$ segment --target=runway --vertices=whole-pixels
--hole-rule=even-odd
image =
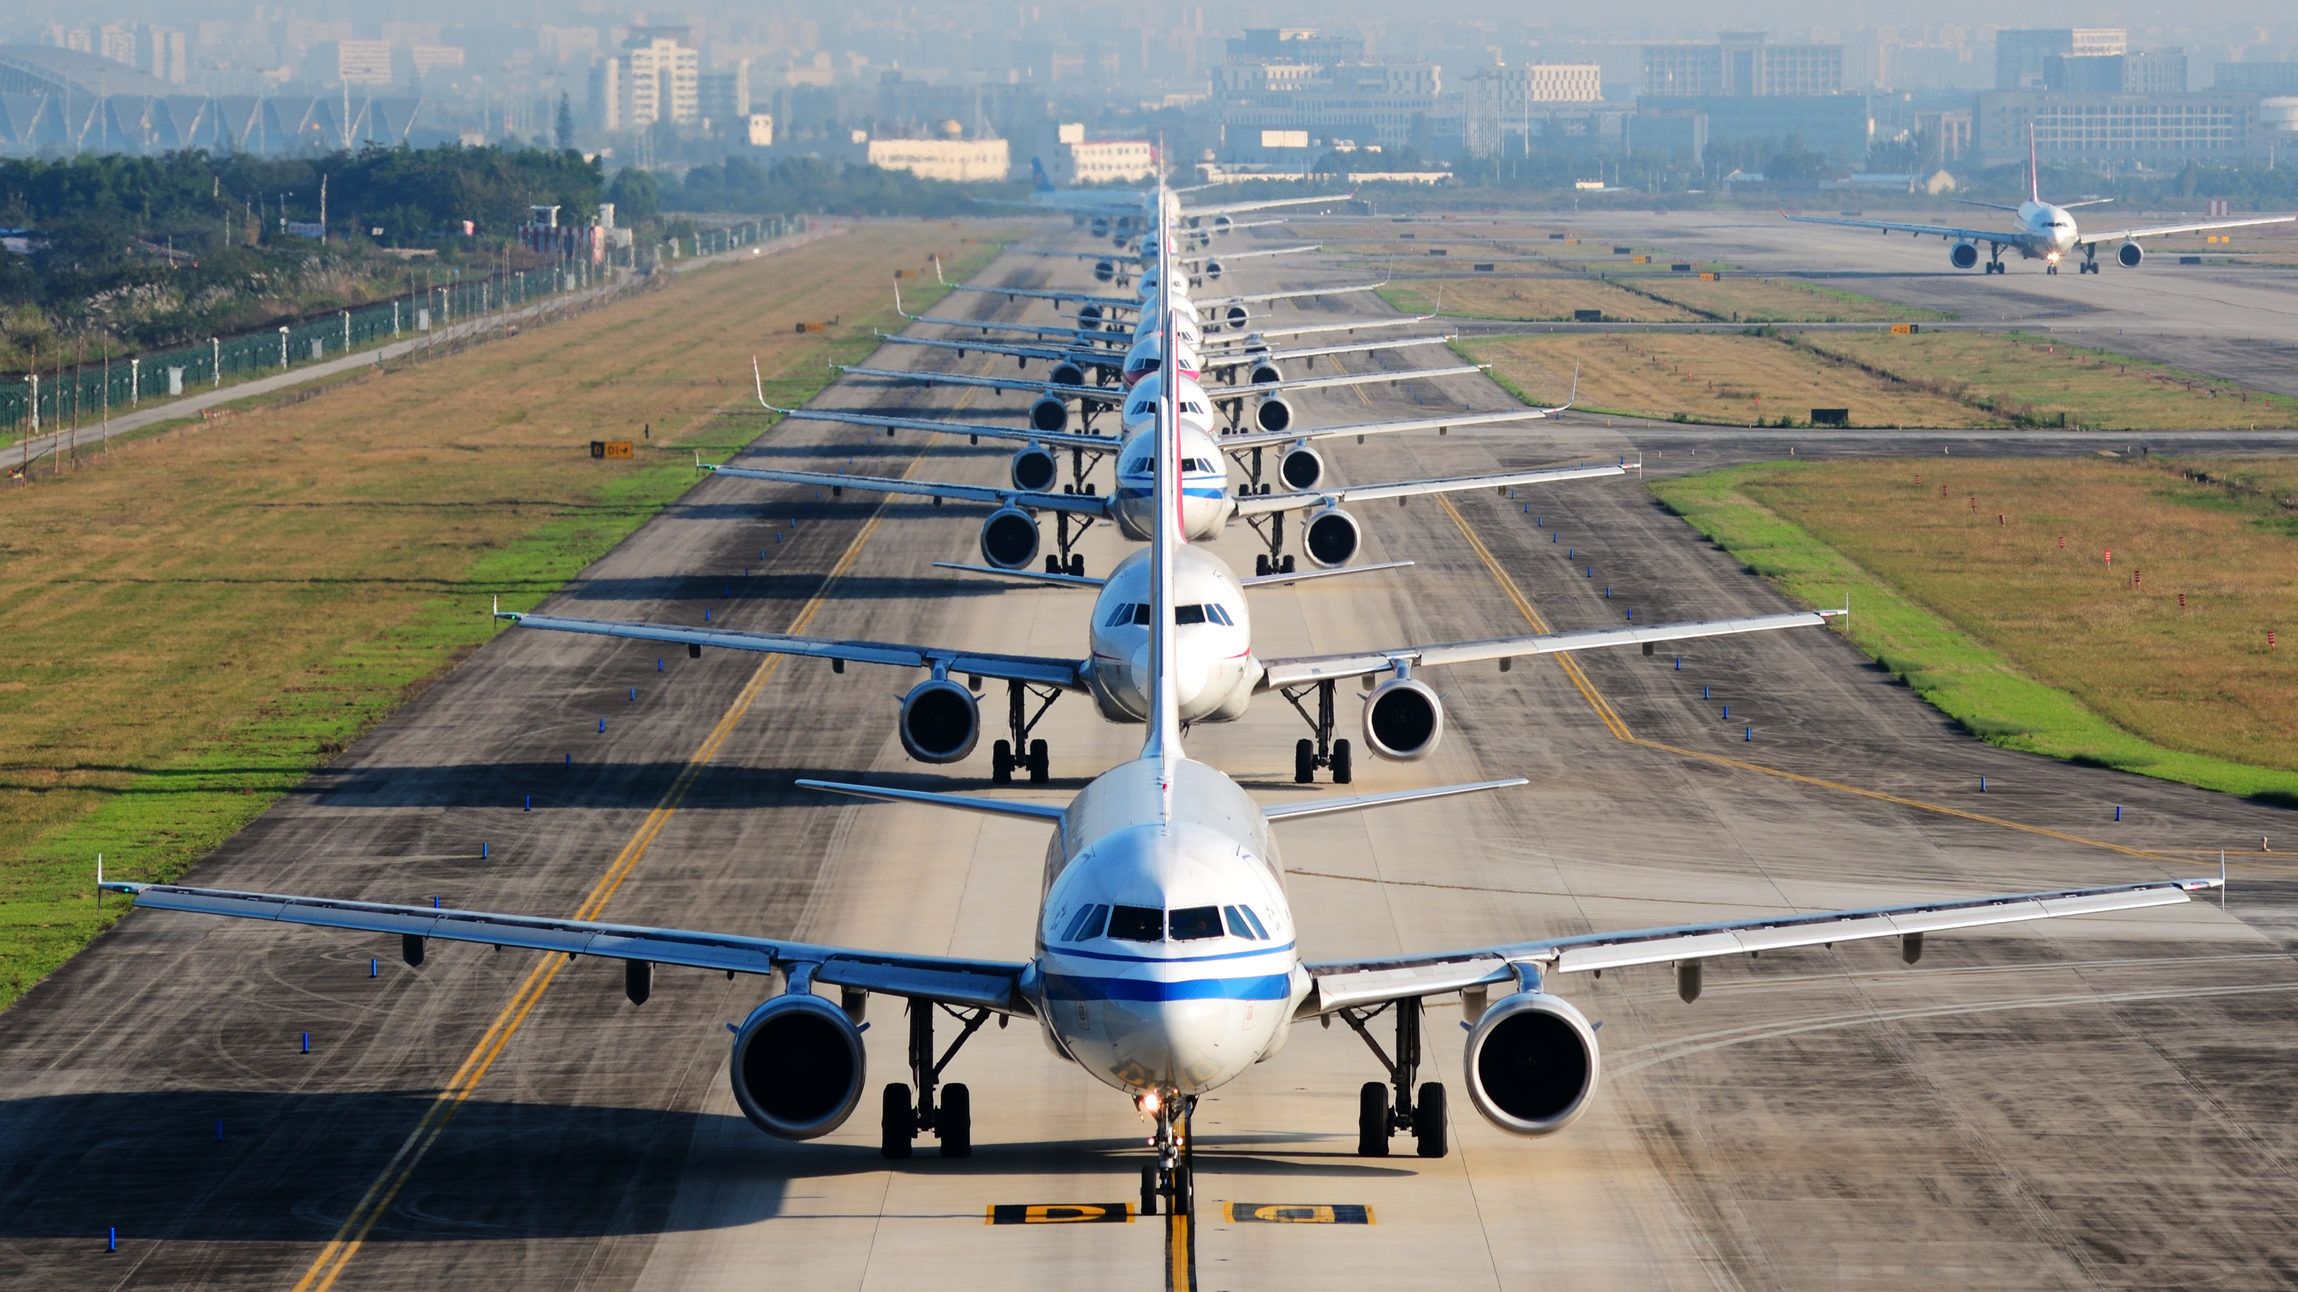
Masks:
[[[1807,630],[1661,653],[1430,672],[1452,719],[1443,747],[1415,765],[1359,760],[1357,792],[1521,774],[1526,788],[1282,828],[1305,957],[1382,953],[1758,913],[2210,873],[2233,851],[2227,909],[2209,904],[1934,938],[1917,968],[1871,943],[1717,966],[1694,1006],[1655,968],[1561,986],[1604,1030],[1606,1081],[1590,1114],[1559,1137],[1524,1142],[1493,1131],[1463,1098],[1456,1007],[1428,1010],[1430,1067],[1455,1090],[1451,1158],[1354,1157],[1355,1087],[1381,1072],[1347,1029],[1299,1028],[1286,1051],[1200,1106],[1195,1223],[986,1224],[997,1205],[1120,1203],[1132,1195],[1145,1127],[1126,1102],[1053,1057],[1026,1025],[977,1035],[947,1073],[974,1090],[974,1157],[884,1163],[867,1113],[813,1144],[772,1142],[743,1121],[724,1082],[725,1033],[769,988],[665,969],[645,1007],[628,1005],[616,966],[440,945],[414,970],[383,940],[139,913],[10,1010],[0,1031],[0,1282],[30,1286],[533,1287],[1578,1287],[2287,1286],[2298,1206],[2292,1102],[2298,889],[2259,839],[2298,850],[2293,813],[2134,777],[2014,755],[1968,739],[1834,634]],[[1043,828],[906,806],[845,804],[791,788],[796,775],[986,787],[987,752],[942,773],[907,762],[891,727],[905,673],[705,655],[514,629],[470,658],[195,871],[193,883],[601,918],[953,954],[1026,955],[1042,868]],[[544,605],[558,612],[1048,653],[1083,650],[1087,594],[946,579],[933,560],[971,559],[981,513],[711,478]],[[1257,650],[1281,654],[1606,624],[1780,610],[1778,596],[1622,480],[1363,507],[1368,559],[1413,559],[1412,570],[1253,592]],[[1326,455],[1345,480],[1388,480],[1633,455],[1643,432],[1569,419],[1532,428],[1378,437]],[[785,421],[740,460],[998,482],[1007,455],[986,445]],[[1334,790],[1290,783],[1293,712],[1266,696],[1243,722],[1192,729],[1186,747],[1272,802]],[[1055,783],[995,792],[1057,802],[1140,743],[1072,697],[1046,719]],[[1308,425],[1507,405],[1488,381],[1304,396]],[[846,381],[822,403],[948,410],[958,398]],[[901,1073],[901,1010],[872,1002],[872,1083]],[[1007,256],[984,281],[1082,281],[1080,269]],[[1242,269],[1225,286],[1292,285],[1320,268]],[[983,396],[967,415],[1019,421],[1020,399]],[[1083,547],[1096,574],[1123,551],[1102,528]],[[1247,568],[1256,547],[1239,531],[1213,550]],[[1316,316],[1379,304],[1327,297]]]
[[[1789,276],[1906,305],[1935,310],[1962,324],[2019,327],[2288,394],[2298,390],[2298,267],[2227,264],[2215,253],[2201,266],[2179,265],[2179,250],[2191,239],[2156,240],[2141,267],[2131,271],[2111,262],[2114,245],[2101,246],[2101,273],[2045,275],[2042,264],[2007,258],[2008,272],[2000,277],[1951,268],[1945,240],[1792,223],[1772,211],[1622,211],[1532,213],[1506,226],[1564,230],[1591,242],[1630,244],[1674,259],[1725,262],[1743,273]],[[2010,221],[2009,213],[1959,207],[1952,218],[1930,209],[1918,219],[1987,228]],[[2108,207],[2082,211],[2083,227],[2157,221]],[[2235,230],[2240,246],[2288,244],[2288,230]],[[1873,198],[1846,194],[1835,201],[1870,204],[1866,217],[1885,218]],[[1467,216],[1445,226],[1472,233],[1476,220]],[[1834,206],[1812,206],[1812,214],[1834,214]]]

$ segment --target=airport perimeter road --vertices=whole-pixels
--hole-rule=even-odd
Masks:
[[[1656,968],[1554,984],[1604,1025],[1605,1083],[1590,1114],[1558,1137],[1523,1142],[1492,1131],[1464,1098],[1456,1007],[1428,1010],[1429,1074],[1453,1083],[1452,1157],[1354,1157],[1356,1087],[1380,1071],[1348,1029],[1298,1028],[1288,1049],[1200,1107],[1196,1221],[988,1225],[997,1204],[1120,1204],[1134,1196],[1144,1128],[1126,1101],[1053,1057],[1026,1024],[979,1033],[947,1071],[974,1091],[974,1157],[881,1162],[868,1104],[842,1131],[804,1146],[769,1141],[743,1122],[725,1085],[726,1034],[768,987],[665,969],[644,1008],[624,1003],[617,966],[439,944],[412,970],[386,940],[137,914],[9,1012],[0,1035],[0,1281],[31,1286],[571,1287],[1524,1288],[2286,1286],[2298,1198],[2290,1104],[2298,891],[2257,841],[2298,839],[2298,817],[2178,787],[2012,755],[1965,738],[1837,637],[1812,630],[1668,653],[1426,672],[1450,708],[1443,748],[1415,765],[1359,757],[1356,792],[1518,774],[1526,788],[1287,826],[1281,837],[1307,956],[1441,948],[1589,929],[2210,872],[2234,849],[2230,901],[1933,940],[1919,967],[1872,943],[1716,966],[1695,1006]],[[986,750],[940,777],[905,761],[890,727],[904,675],[511,632],[476,655],[198,869],[194,882],[551,913],[591,907],[610,919],[1008,958],[1028,954],[1043,863],[1041,827],[910,806],[845,804],[793,790],[798,774],[986,787]],[[713,479],[550,602],[555,613],[626,617],[1050,652],[1083,649],[1085,594],[944,580],[930,562],[969,556],[980,513]],[[1777,609],[1777,597],[1621,480],[1363,509],[1370,556],[1417,560],[1414,570],[1253,593],[1258,647],[1268,655],[1602,624]],[[1328,460],[1359,482],[1619,455],[1625,438],[1570,424],[1345,444]],[[998,480],[1007,456],[991,447],[787,422],[748,458]],[[1337,791],[1289,783],[1297,717],[1268,696],[1244,722],[1192,729],[1186,743],[1273,803]],[[1139,743],[1067,699],[1047,719],[1056,783],[993,792],[1056,802]],[[1481,378],[1424,390],[1321,393],[1302,402],[1310,424],[1506,400]],[[872,1002],[872,1086],[901,1072],[902,1014]],[[950,407],[951,396],[842,383],[825,400]],[[1087,568],[1105,572],[1121,549],[1097,530]],[[1018,417],[1020,400],[985,396],[965,411]],[[1213,549],[1247,567],[1255,548],[1239,532]]]

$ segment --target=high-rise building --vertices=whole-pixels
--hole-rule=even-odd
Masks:
[[[684,42],[684,29],[634,29],[620,52],[594,66],[591,81],[593,119],[603,132],[646,129],[661,120],[686,125],[701,119],[699,51]]]
[[[2170,51],[2099,55],[2054,55],[2045,61],[2043,89],[2062,92],[2148,94],[2183,93],[2187,87],[2187,61],[2183,51]]]
[[[701,74],[698,80],[698,97],[700,117],[715,133],[746,132],[752,105],[751,59],[740,59],[728,70]]]
[[[1727,97],[1828,95],[1843,92],[1843,46],[1836,44],[1771,44],[1763,31],[1722,32],[1715,44],[1645,45],[1642,97]]]
[[[2221,62],[2214,65],[2212,88],[2277,96],[2298,95],[2298,62]]]
[[[1976,147],[1984,163],[2024,160],[2031,130],[2036,155],[2046,161],[2109,165],[2205,163],[2236,164],[2264,154],[2266,133],[2261,125],[2259,95],[2210,91],[2169,94],[1998,92],[1979,95],[1975,135]]]
[[[145,26],[138,29],[136,46],[138,53],[137,66],[157,79],[179,85],[186,84],[188,76],[187,37],[182,29]]]
[[[2045,29],[2005,29],[1996,34],[1996,67],[1995,88],[2000,91],[2044,88],[2045,66],[2052,56],[2101,56],[2125,54],[2127,47],[2127,32],[2118,28],[2075,29],[2070,27]]]

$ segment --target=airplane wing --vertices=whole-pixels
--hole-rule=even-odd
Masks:
[[[1431,334],[1422,336],[1330,344],[1326,345],[1250,350],[1220,350],[1200,354],[1201,366],[1207,369],[1228,369],[1264,362],[1287,362],[1335,355],[1367,353],[1444,344],[1456,338],[1451,334]]]
[[[1178,214],[1183,221],[1193,221],[1209,216],[1230,215],[1255,211],[1315,205],[1329,205],[1355,199],[1354,191],[1348,193],[1305,198],[1275,199],[1191,207],[1183,207]]]
[[[1206,395],[1217,403],[1225,403],[1249,397],[1298,391],[1481,374],[1486,366],[1472,364],[1438,368],[1371,372],[1320,377],[1285,378],[1274,382],[1206,387]]]
[[[1234,499],[1236,515],[1249,516],[1314,508],[1329,505],[1491,488],[1500,489],[1518,486],[1618,476],[1642,470],[1640,465],[1548,469],[1359,486],[1342,486],[1306,491],[1260,494]]]
[[[703,469],[719,475],[830,488],[834,497],[839,490],[850,489],[864,492],[970,502],[993,506],[1014,506],[1033,511],[1051,511],[1105,518],[1111,512],[1111,498],[1102,495],[1041,492],[959,484],[826,473],[705,465]]]
[[[879,339],[886,344],[931,348],[955,352],[961,357],[975,353],[1004,355],[1024,360],[1035,359],[1051,364],[1067,361],[1113,369],[1121,366],[1124,357],[1120,352],[1103,348],[1098,353],[1079,349],[1032,345],[996,340],[973,341],[916,337],[878,333]]]
[[[1121,443],[1118,437],[1080,432],[1039,432],[1008,426],[997,426],[930,419],[866,414],[866,410],[810,409],[782,409],[768,406],[786,418],[923,431],[938,434],[975,436],[988,439],[1101,452],[1114,451]]]
[[[1905,938],[1903,954],[1912,961],[1926,933],[2183,903],[2192,892],[2222,886],[2222,876],[1994,896],[1585,935],[1448,952],[1305,964],[1315,985],[1297,1012],[1301,1018],[1486,985],[1517,984],[1520,972],[1576,972],[1685,961],[1882,937]]]
[[[2004,229],[1974,229],[1951,226],[1837,217],[1787,215],[1787,219],[1797,222],[1881,230],[2008,246],[2018,243],[2023,239],[2018,232]]]
[[[1320,296],[1362,293],[1376,290],[1387,283],[1380,282],[1300,289],[1231,296],[1199,302],[1201,309],[1211,309],[1234,303],[1263,303],[1282,300],[1311,298]]]
[[[1210,250],[1197,254],[1174,257],[1174,263],[1184,265],[1200,265],[1209,260],[1227,261],[1311,253],[1322,250],[1321,244],[1305,244],[1276,248],[1258,248],[1224,253]]]
[[[1263,689],[1277,689],[1309,683],[1380,674],[1404,665],[1417,668],[1586,650],[1824,625],[1828,619],[1847,613],[1840,610],[1796,612],[1733,619],[1589,629],[1380,650],[1271,659],[1264,662]]]
[[[1225,452],[1327,439],[1435,429],[1439,430],[1544,419],[1559,410],[1528,407],[1499,412],[1356,424],[1274,432],[1239,432],[1220,435],[1219,444]]]
[[[1333,568],[1316,568],[1258,576],[1241,577],[1238,581],[1245,588],[1286,585],[1305,581],[1411,567],[1414,561],[1387,561],[1358,564]],[[1098,588],[1106,586],[1106,579],[1089,576],[1048,573],[1026,570],[1012,570],[989,566],[936,561],[934,567],[1056,586]]]
[[[1004,1014],[1030,1014],[1030,1006],[1018,987],[1024,963],[882,952],[729,934],[428,907],[168,885],[101,881],[102,890],[131,894],[137,907],[399,936],[409,959],[419,958],[424,940],[433,939],[759,975],[811,966],[814,982],[964,1007],[985,1008]]]
[[[980,294],[1003,296],[1009,301],[1024,299],[1045,300],[1055,303],[1057,307],[1064,302],[1101,305],[1105,308],[1138,309],[1140,298],[1132,296],[1114,296],[1054,289],[1003,287],[969,284],[945,284],[950,290]]]
[[[911,369],[887,369],[864,366],[842,366],[837,370],[846,375],[892,380],[915,385],[953,385],[1022,393],[1051,395],[1059,398],[1110,404],[1122,403],[1128,392],[1123,386],[1102,387],[1055,384],[1025,377],[1009,378]]]
[[[1265,343],[1270,339],[1297,337],[1338,332],[1352,335],[1358,331],[1416,325],[1437,318],[1435,314],[1416,315],[1301,326],[1251,331],[1224,337],[1207,337],[1203,348],[1209,353],[1224,353],[1235,348]]]
[[[1021,681],[1079,691],[1086,685],[1080,660],[978,652],[862,640],[840,640],[773,634],[582,619],[497,611],[495,616],[533,629],[781,655],[826,659],[838,662],[930,669],[938,675],[960,674],[1003,681]]]
[[[2120,241],[2182,233],[2286,223],[2298,221],[2298,216],[2279,216],[2207,221],[2136,227],[2081,235],[2084,242]]]

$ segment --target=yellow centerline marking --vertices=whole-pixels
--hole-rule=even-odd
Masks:
[[[1622,742],[1688,759],[1777,778],[1820,789],[2159,862],[2172,860],[2163,854],[2040,826],[1988,815],[1946,805],[1759,764],[1724,755],[1690,749],[1635,735],[1609,701],[1602,695],[1570,654],[1551,655],[1613,736]],[[1487,569],[1498,586],[1537,633],[1554,631],[1446,495],[1437,495],[1437,501]]]
[[[1190,1216],[1186,1214],[1171,1214],[1168,1218],[1168,1260],[1166,1282],[1169,1292],[1193,1292],[1194,1282],[1188,1253]]]
[[[569,959],[552,953],[534,968],[499,1013],[333,1237],[294,1287],[294,1292],[329,1292],[462,1105],[466,1102]],[[764,659],[572,916],[576,920],[594,920],[652,847],[700,774],[716,757],[786,657],[777,655]],[[818,590],[785,632],[801,634],[828,600],[831,590],[849,571],[882,519],[882,512],[871,516],[847,547]],[[922,450],[902,473],[907,479],[926,458]]]

